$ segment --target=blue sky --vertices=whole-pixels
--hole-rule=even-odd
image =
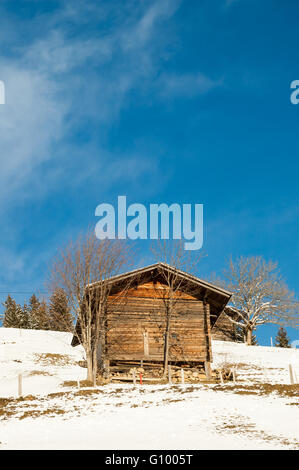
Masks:
[[[113,1],[72,0],[66,1],[2,0],[0,6],[0,78],[6,86],[6,104],[0,106],[0,212],[1,220],[0,245],[0,280],[1,302],[10,291],[20,303],[33,292],[43,292],[47,267],[57,247],[96,221],[94,214],[96,206],[104,201],[115,204],[118,195],[127,195],[128,203],[204,203],[204,257],[198,273],[202,278],[221,272],[229,255],[260,255],[278,262],[283,276],[298,296],[299,273],[298,264],[299,252],[298,137],[299,107],[290,103],[290,82],[299,78],[297,51],[299,7],[297,1],[253,0],[177,1]],[[258,331],[261,344],[269,344],[269,337],[276,334],[277,327],[267,326]],[[148,259],[146,243],[140,241],[140,254],[145,263]],[[298,331],[289,329],[290,338],[298,340]]]

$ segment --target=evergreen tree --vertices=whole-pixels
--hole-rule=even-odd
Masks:
[[[9,295],[8,295],[6,300],[3,304],[4,308],[4,316],[3,325],[4,327],[19,328],[20,326],[20,320],[18,314],[18,307],[14,299]]]
[[[23,308],[19,305],[17,305],[17,313],[19,320],[19,328],[28,329],[30,328],[30,318],[28,305],[25,303],[24,302]]]
[[[276,335],[275,341],[275,345],[276,347],[289,348],[291,347],[289,342],[289,338],[287,335],[287,331],[282,327],[281,326],[278,330],[277,337]]]
[[[244,342],[245,340],[245,332],[243,327],[239,325],[233,325],[234,329],[234,341],[240,342]]]
[[[49,311],[47,304],[45,300],[41,300],[38,312],[39,323],[38,324],[38,329],[47,330],[51,329],[50,328],[50,324]]]
[[[34,293],[30,298],[29,301],[28,309],[29,323],[29,328],[32,329],[40,329],[39,326],[40,323],[39,316],[40,303],[37,297],[36,297]]]
[[[50,298],[49,303],[49,308],[50,328],[55,331],[73,331],[73,319],[71,313],[67,296],[64,290],[60,288],[54,290]]]
[[[234,340],[240,342],[246,342],[246,340],[245,329],[243,325],[233,325],[235,326],[234,331]],[[258,341],[256,335],[254,334],[252,334],[252,340],[251,344],[256,346],[258,345]]]
[[[29,300],[28,312],[29,316],[29,326],[31,329],[48,330],[50,327],[49,317],[48,312],[48,308],[45,300],[40,301],[34,293]]]

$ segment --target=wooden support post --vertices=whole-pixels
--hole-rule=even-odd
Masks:
[[[135,387],[136,384],[136,375],[135,370],[134,368],[132,372],[133,378],[133,383]]]
[[[181,384],[184,385],[185,383],[184,373],[184,369],[182,367],[181,370]]]
[[[204,297],[203,301],[204,319],[204,332],[205,336],[206,356],[206,362],[210,363],[212,359],[211,350],[211,346],[210,325],[210,314],[209,305],[207,299],[207,294],[205,294]],[[210,370],[209,374],[212,371]]]
[[[144,356],[147,357],[149,356],[149,346],[148,337],[148,333],[146,330],[143,334],[144,342]]]
[[[105,377],[109,379],[110,375],[110,361],[109,359],[105,359],[104,362],[104,367]]]
[[[222,373],[222,369],[219,369],[220,382],[222,386],[223,385],[224,385],[223,377]]]
[[[168,380],[170,385],[172,384],[171,369],[171,365],[168,365]]]
[[[210,362],[206,361],[204,363],[205,373],[207,380],[211,380],[211,367]]]
[[[18,374],[18,396],[21,397],[22,395],[22,374]]]
[[[292,384],[294,384],[294,375],[293,368],[291,364],[289,364],[289,368],[290,382]]]

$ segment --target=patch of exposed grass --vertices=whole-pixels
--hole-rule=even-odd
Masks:
[[[41,416],[45,416],[54,417],[58,415],[62,415],[65,414],[65,410],[61,408],[49,408],[44,410],[32,409],[24,412],[23,415],[19,416],[19,419],[22,420],[28,418],[37,418]]]
[[[230,386],[224,385],[222,386],[218,385],[212,388],[215,391],[224,391],[233,392],[237,394],[244,395],[269,395],[275,393],[282,397],[299,397],[299,384],[277,384],[260,383],[253,385],[236,385]]]
[[[61,366],[72,365],[76,363],[69,355],[56,354],[52,353],[41,353],[39,354],[34,354],[35,358],[35,362],[38,362],[43,364],[44,365]]]
[[[36,370],[34,370],[30,372],[29,376],[51,376],[54,375],[46,371]]]
[[[86,380],[80,380],[79,383],[80,388],[89,388],[94,387],[94,383],[92,381]],[[77,388],[78,386],[78,382],[69,380],[70,381],[65,381],[62,383],[62,387],[73,387]],[[107,383],[100,378],[98,378],[96,382],[96,386],[106,385],[105,384]]]
[[[101,390],[97,389],[93,388],[95,389],[81,389],[74,393],[74,396],[90,396],[98,394],[103,393]]]
[[[170,403],[174,403],[182,401],[185,401],[181,398],[176,398],[178,399],[164,399],[163,398],[162,403],[166,404]]]
[[[15,399],[11,398],[0,398],[0,408],[2,408],[15,401]]]
[[[6,419],[10,417],[15,413],[14,408],[16,408],[11,405],[13,404],[15,400],[11,398],[0,398],[0,419],[2,420]]]
[[[183,388],[179,388],[177,391],[182,394],[189,393],[191,393],[198,390],[197,388],[192,386],[190,386]]]
[[[247,418],[240,416],[234,416],[235,421],[228,422],[224,421],[221,425],[216,426],[216,429],[222,433],[226,431],[230,433],[237,434],[244,434],[250,439],[258,440],[273,444],[275,446],[280,445],[293,448],[294,449],[298,449],[299,443],[296,439],[291,440],[280,436],[274,435],[268,433],[263,430],[257,429],[254,423],[249,423]]]
[[[53,399],[60,398],[68,398],[72,396],[70,392],[66,392],[62,391],[64,392],[53,392],[47,395],[47,398]]]
[[[91,388],[82,388],[77,390],[77,391],[73,393],[73,396],[88,396],[97,395],[105,393],[104,391],[98,388],[94,388],[95,387]]]
[[[1,420],[5,420],[15,415],[15,413],[16,413],[14,408],[8,409],[4,409],[0,408],[0,418]]]
[[[65,381],[60,385],[63,387],[77,387],[78,383],[77,385],[77,381]]]
[[[32,395],[28,395],[20,397],[14,400],[18,402],[29,401],[37,400],[37,397]]]
[[[259,370],[263,370],[263,367],[260,366],[255,364],[247,363],[233,363],[225,362],[224,367],[225,365],[225,368],[233,369],[233,368],[237,370],[238,369],[250,369]]]

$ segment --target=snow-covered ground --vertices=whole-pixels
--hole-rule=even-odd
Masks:
[[[217,369],[226,364],[234,366],[239,380],[249,382],[261,382],[286,384],[290,383],[289,365],[291,365],[299,384],[299,349],[291,348],[281,348],[261,346],[248,346],[244,344],[220,341],[212,341],[213,361],[213,368]]]
[[[82,380],[86,378],[86,370],[78,365],[78,362],[84,358],[82,347],[73,348],[70,344],[72,335],[69,333],[35,330],[26,330],[10,328],[0,328],[0,397],[17,396],[18,390],[18,374],[22,374],[23,395],[31,394],[35,395],[48,393],[56,391],[60,388],[62,382],[68,380]]]
[[[202,384],[181,386],[153,385],[140,386],[112,384],[94,389],[90,388],[62,387],[63,381],[85,380],[86,370],[79,365],[84,356],[80,347],[74,348],[70,346],[71,335],[66,333],[10,329],[0,328],[0,449],[254,449],[299,448],[299,421],[298,396],[286,396],[277,392],[266,393],[262,384],[289,384],[289,364],[293,365],[294,369],[299,377],[299,351],[266,347],[247,347],[246,345],[213,341],[214,369],[226,364],[235,365],[237,374],[237,386],[227,385],[223,386]],[[17,399],[18,383],[18,374],[22,374],[23,399]]]

